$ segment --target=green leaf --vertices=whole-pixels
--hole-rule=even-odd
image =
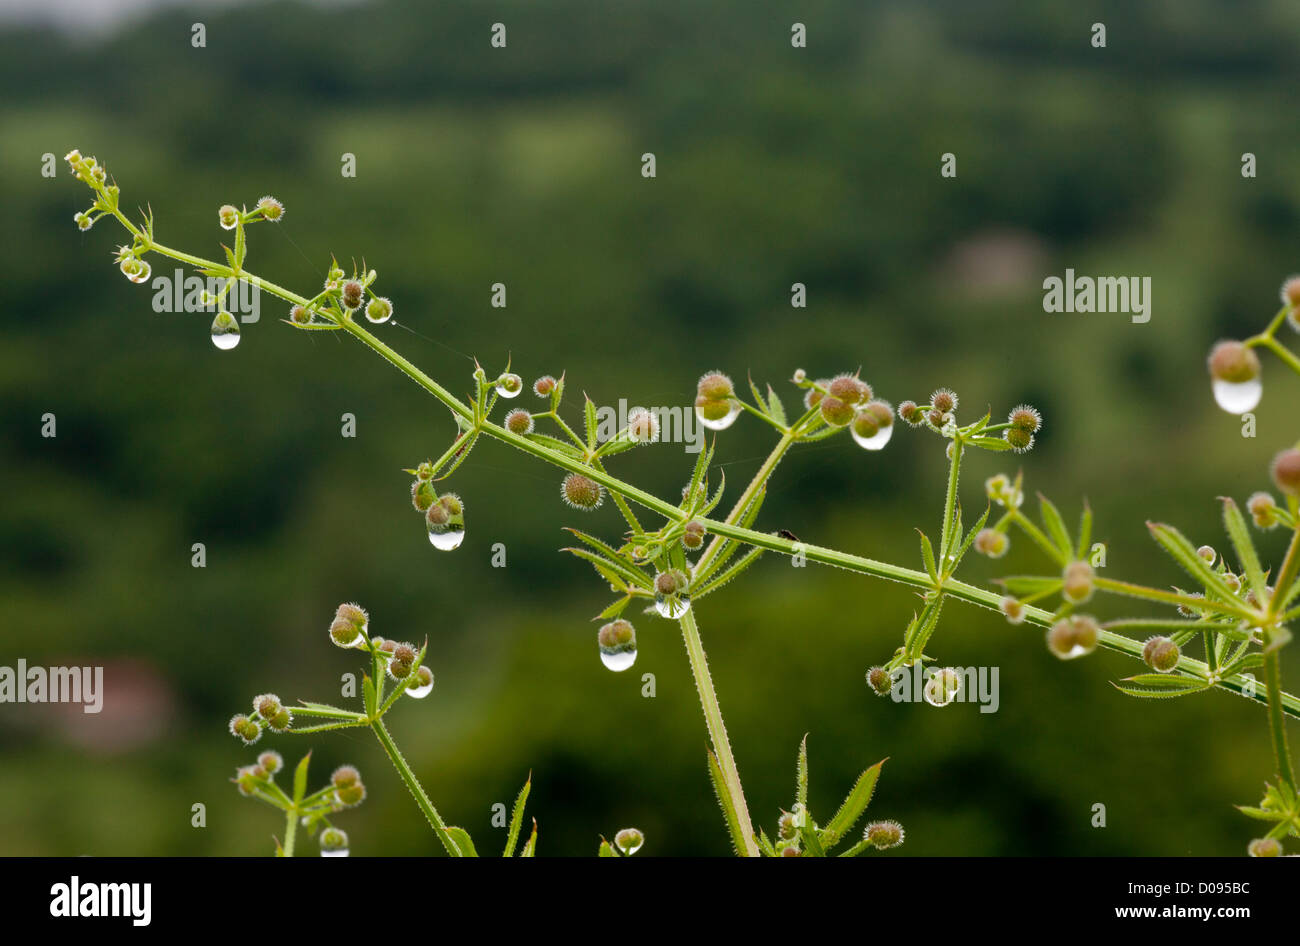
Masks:
[[[617,599],[605,609],[597,616],[597,620],[611,620],[619,616],[627,607],[632,602],[632,595],[626,595]]]
[[[1288,820],[1288,816],[1285,811],[1267,810],[1260,808],[1248,806],[1235,806],[1241,813],[1253,819],[1271,822],[1280,822]]]
[[[756,840],[760,848],[766,856],[773,857],[778,855],[775,848],[763,829],[760,827]]]
[[[967,533],[956,554],[954,563],[948,569],[949,575],[956,569],[956,564],[962,561],[979,533],[984,528],[992,508],[987,506],[985,511],[978,521]]]
[[[1128,695],[1140,698],[1153,699],[1171,699],[1203,691],[1211,685],[1205,682],[1194,686],[1187,685],[1179,689],[1170,688],[1156,689],[1123,686],[1119,683],[1111,682],[1115,688]],[[1174,678],[1186,680],[1189,678]]]
[[[598,572],[620,590],[626,590],[626,587],[636,587],[647,589],[652,587],[652,580],[639,570],[616,559],[608,559],[581,548],[562,549],[592,564]]]
[[[756,406],[760,413],[765,416],[769,416],[767,403],[751,376],[747,380]]]
[[[767,386],[769,415],[783,427],[788,428],[789,424],[786,411],[781,400],[770,384]]]
[[[618,856],[612,845],[602,837],[598,849],[598,857],[603,858],[608,857],[612,858]]]
[[[293,783],[293,799],[296,805],[305,797],[308,777],[308,770],[312,753],[308,751],[295,768]]]
[[[1148,528],[1154,538],[1183,568],[1206,588],[1207,592],[1212,591],[1221,598],[1233,601],[1237,600],[1220,575],[1203,559],[1197,554],[1196,549],[1177,529],[1166,524],[1148,522]]]
[[[522,857],[534,857],[535,855],[538,836],[537,820],[534,817],[532,831],[529,839],[520,855]]]
[[[726,788],[725,779],[715,755],[711,750],[707,750],[707,758],[709,773],[730,837],[734,852],[739,855],[748,850],[740,819]]]
[[[597,441],[596,440],[598,429],[598,421],[596,405],[588,396],[585,402],[585,422],[586,436],[588,449],[595,449]]]
[[[814,825],[807,823],[800,827],[799,831],[803,845],[804,856],[825,857],[826,852],[818,836],[817,830]]]
[[[713,445],[699,451],[693,471],[692,476],[685,493],[682,508],[685,509],[694,504],[695,497],[703,480],[705,472],[710,464],[713,453]]]
[[[1080,519],[1079,532],[1076,559],[1082,561],[1087,561],[1090,549],[1093,515],[1089,505],[1085,499]]]
[[[882,760],[863,772],[851,790],[838,811],[821,833],[821,841],[827,850],[831,850],[856,823],[869,804],[873,792],[885,760]]]
[[[932,580],[937,582],[938,577],[933,549],[931,542],[926,534],[922,531],[918,529],[921,542],[921,551],[926,570]]]
[[[1031,595],[1039,595],[1044,596],[1054,593],[1064,585],[1062,579],[1042,576],[1009,576],[996,581],[1015,597],[1025,597]]]
[[[460,827],[454,826],[447,826],[446,832],[452,840],[456,847],[460,850],[461,856],[476,857],[478,856],[477,852],[470,836],[466,830]]]
[[[1056,506],[1046,497],[1040,493],[1039,495],[1041,516],[1045,526],[1054,543],[1068,560],[1072,556],[1073,550],[1071,541],[1063,520]]]
[[[807,734],[805,734],[800,744],[797,761],[796,784],[796,804],[803,807],[806,812],[807,804],[809,774],[807,752]]]
[[[1223,512],[1225,528],[1250,587],[1260,602],[1265,599],[1266,579],[1243,516],[1235,501],[1226,497],[1223,500]]]
[[[512,857],[515,849],[521,828],[525,805],[531,789],[531,771],[526,781],[515,800],[503,855],[505,857]]]
[[[1004,439],[990,436],[973,436],[964,439],[964,443],[994,452],[1000,452],[1007,451],[1012,449],[1011,445]]]

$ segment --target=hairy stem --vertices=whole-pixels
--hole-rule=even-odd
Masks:
[[[679,620],[692,672],[700,697],[713,749],[723,774],[725,786],[740,823],[746,849],[738,853],[753,857],[759,856],[759,850],[753,836],[753,827],[736,765],[695,618],[693,608],[688,608]]]
[[[282,856],[287,857],[293,857],[299,816],[296,807],[290,807],[286,813],[285,839],[282,848]]]
[[[1295,789],[1295,779],[1286,736],[1280,672],[1280,657],[1277,649],[1265,652],[1264,664],[1265,681],[1268,695],[1268,717],[1279,776],[1290,788]]]
[[[456,857],[465,856],[447,831],[447,826],[428,797],[415,774],[398,748],[384,724],[382,719],[375,719],[370,726],[381,745],[425,817],[450,855]]]

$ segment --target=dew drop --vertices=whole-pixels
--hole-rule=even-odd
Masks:
[[[433,690],[434,684],[431,679],[430,683],[419,685],[412,685],[407,687],[404,694],[416,699],[423,699]]]
[[[869,437],[862,437],[853,426],[849,428],[855,442],[864,449],[876,451],[884,448],[891,439],[894,427],[892,423],[887,426],[878,429],[876,433]]]
[[[627,670],[635,663],[638,651],[634,648],[608,651],[602,648],[600,652],[600,658],[604,666],[611,671],[620,672]]]
[[[496,393],[501,397],[507,399],[512,399],[522,394],[523,386],[522,380],[518,375],[510,374],[506,374],[500,378],[495,386]]]
[[[926,702],[935,707],[943,707],[952,703],[962,690],[962,678],[956,671],[946,668],[934,673],[925,684],[923,691],[923,695]]]
[[[671,596],[656,594],[654,606],[657,612],[663,617],[674,620],[683,616],[690,608],[690,600],[688,595],[682,594]]]
[[[429,540],[436,549],[443,551],[455,550],[462,544],[465,534],[464,528],[449,525],[442,532],[428,531]]]
[[[346,847],[342,849],[330,850],[321,850],[321,857],[348,857],[350,853]]]
[[[1233,383],[1217,379],[1213,379],[1213,391],[1216,402],[1225,411],[1238,415],[1251,411],[1259,404],[1262,396],[1262,382],[1258,377],[1241,383]]]
[[[711,419],[707,418],[700,407],[696,406],[695,411],[699,423],[709,430],[720,431],[729,428],[734,422],[741,411],[739,403],[732,401],[730,411],[719,419]]]
[[[235,348],[240,342],[240,330],[238,322],[229,312],[221,311],[214,319],[211,328],[211,336],[213,344],[220,350],[229,350]]]

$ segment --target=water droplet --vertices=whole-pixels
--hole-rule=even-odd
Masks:
[[[1216,402],[1225,411],[1238,415],[1251,411],[1259,404],[1262,396],[1262,382],[1258,377],[1245,382],[1235,383],[1213,379],[1213,391]]]
[[[438,550],[449,551],[457,549],[462,543],[465,535],[465,531],[463,526],[448,525],[444,531],[438,532],[430,530],[428,534],[430,543]]]
[[[497,394],[502,398],[511,399],[516,397],[523,391],[523,385],[522,380],[518,375],[510,374],[505,374],[499,378],[495,388]]]
[[[342,849],[330,850],[321,850],[321,857],[348,857],[350,853],[346,847]]]
[[[657,612],[663,617],[670,619],[677,619],[684,615],[690,608],[690,597],[684,593],[670,596],[656,594],[654,606]]]
[[[729,412],[720,418],[716,419],[710,419],[706,417],[702,409],[697,405],[695,411],[699,423],[709,430],[719,431],[724,430],[731,426],[742,410],[738,402],[732,401]]]
[[[414,682],[404,690],[404,694],[416,699],[423,699],[434,689],[434,678],[431,672],[428,676],[428,682],[424,683]],[[425,668],[422,665],[417,675],[422,676]]]
[[[865,449],[874,451],[883,449],[891,439],[894,427],[892,423],[887,426],[878,429],[874,435],[867,437],[860,436],[855,427],[850,428],[851,435],[856,443]]]
[[[607,669],[616,672],[621,672],[627,670],[635,663],[638,651],[634,648],[609,651],[602,648],[600,652],[601,661]]]
[[[240,330],[238,322],[231,313],[222,311],[214,318],[211,328],[211,336],[213,344],[220,350],[229,350],[235,348],[240,342]]]
[[[926,702],[935,707],[942,707],[951,704],[958,696],[962,687],[962,678],[960,674],[948,667],[935,672],[928,680],[924,686],[923,695]]]

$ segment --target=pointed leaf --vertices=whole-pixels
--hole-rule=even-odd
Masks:
[[[1263,601],[1266,585],[1266,579],[1244,518],[1235,501],[1225,497],[1223,501],[1223,512],[1225,528],[1235,551],[1239,563],[1244,572],[1251,590],[1255,592],[1256,600]]]
[[[806,812],[808,790],[809,774],[807,752],[807,734],[805,734],[800,744],[797,761],[796,784],[796,804],[803,807]]]
[[[771,417],[779,424],[783,427],[789,427],[789,424],[786,411],[781,400],[770,384],[767,386],[768,402],[768,411]]]
[[[730,793],[726,789],[725,779],[719,764],[712,750],[707,750],[707,759],[710,777],[726,824],[734,852],[739,855],[748,850],[740,819],[731,799]]]
[[[521,789],[514,803],[513,809],[503,856],[512,857],[516,846],[521,828],[525,805],[531,789],[531,772],[524,785]]]
[[[1062,518],[1057,508],[1046,496],[1039,494],[1041,516],[1045,526],[1054,543],[1068,560],[1072,555],[1073,550],[1069,535]]]
[[[534,857],[535,855],[538,836],[538,828],[536,819],[534,817],[531,835],[523,850],[520,855],[522,857]]]
[[[460,852],[460,856],[477,857],[478,855],[470,836],[466,830],[460,827],[454,826],[447,826],[446,831]]]
[[[308,770],[312,753],[309,751],[300,761],[295,769],[293,784],[293,799],[295,803],[299,802],[305,797],[308,775]]]
[[[832,849],[848,831],[852,829],[868,805],[885,760],[882,760],[863,772],[851,790],[838,811],[822,832],[821,840],[827,850]]]

